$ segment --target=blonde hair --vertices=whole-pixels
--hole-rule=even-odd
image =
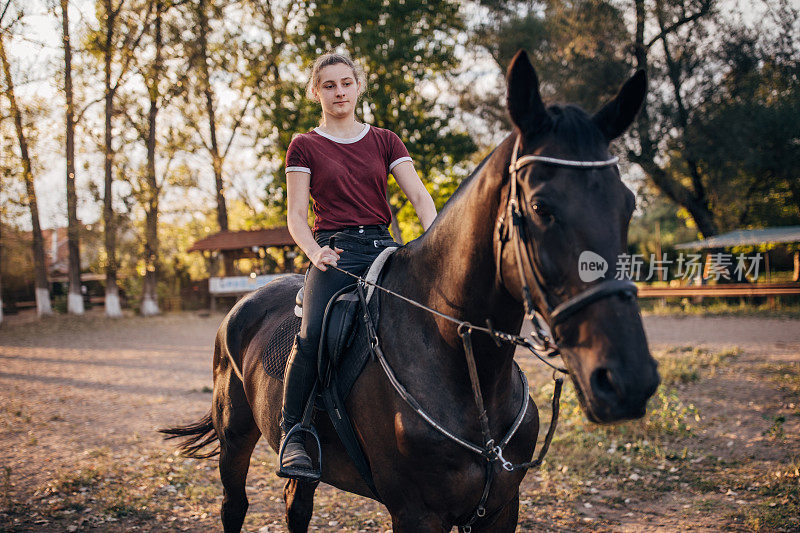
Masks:
[[[366,78],[362,69],[346,54],[334,52],[328,52],[318,57],[314,63],[312,69],[306,88],[306,96],[313,101],[319,102],[319,98],[314,92],[320,82],[320,72],[325,67],[337,64],[344,64],[351,68],[353,74],[359,85],[358,97],[362,95],[366,86]]]

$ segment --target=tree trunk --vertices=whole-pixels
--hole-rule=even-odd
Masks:
[[[81,274],[79,234],[80,230],[77,215],[77,199],[75,183],[75,158],[74,135],[75,130],[73,89],[71,74],[71,49],[67,0],[61,0],[63,42],[65,62],[65,73],[66,125],[66,184],[68,227],[68,273],[69,287],[67,309],[69,313],[79,315],[84,314],[84,305],[81,287]]]
[[[9,101],[20,148],[28,205],[30,210],[32,230],[32,246],[33,250],[36,294],[37,314],[41,316],[52,314],[46,268],[42,233],[40,223],[31,161],[28,151],[28,145],[24,133],[21,112],[16,102],[13,81],[11,76],[10,67],[5,51],[3,37],[0,33],[0,59],[6,80],[6,95]]]
[[[294,273],[295,269],[294,260],[297,256],[294,246],[285,246],[282,251],[283,261],[283,271],[287,273]]]
[[[216,124],[214,94],[210,81],[210,75],[208,63],[207,36],[209,29],[206,1],[200,0],[197,7],[199,59],[200,74],[208,121],[210,140],[210,154],[215,181],[215,189],[217,204],[217,218],[220,231],[229,231],[229,225],[223,177],[223,167],[224,159],[220,151],[217,137]],[[226,254],[222,254],[222,261],[224,265],[224,275],[229,276],[234,274],[234,265],[232,257]]]
[[[146,201],[145,210],[146,214],[144,251],[145,273],[140,311],[143,316],[152,316],[160,313],[157,294],[158,255],[158,215],[160,190],[157,182],[155,164],[157,118],[159,101],[159,82],[162,65],[162,11],[163,5],[161,1],[157,1],[154,30],[155,56],[148,83],[149,100],[147,148],[146,188],[145,195]]]
[[[115,22],[113,9],[110,0],[105,0],[106,22],[104,69],[105,98],[104,169],[104,191],[103,206],[104,242],[106,259],[105,314],[110,317],[122,317],[122,312],[117,284],[116,233],[115,215],[113,209],[113,193],[112,189],[113,179],[113,162],[114,154],[112,146],[112,120],[114,109],[113,105],[115,90],[111,83],[111,76],[113,53],[114,26]]]
[[[692,191],[670,175],[656,163],[658,148],[650,133],[651,123],[646,98],[637,117],[636,128],[638,140],[638,151],[630,150],[629,159],[638,165],[650,178],[657,188],[671,200],[687,209],[704,239],[716,235],[719,231],[701,185],[698,190]],[[634,49],[634,55],[637,68],[647,71],[648,63],[648,49],[645,43],[644,33],[647,13],[644,0],[635,0],[636,23]],[[680,94],[680,83],[673,75],[671,79],[675,92]],[[695,186],[698,184],[699,176],[693,175]]]

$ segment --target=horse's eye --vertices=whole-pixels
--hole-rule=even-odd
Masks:
[[[552,212],[547,205],[540,202],[534,200],[531,204],[533,212],[545,223],[549,223],[552,222],[554,217]]]

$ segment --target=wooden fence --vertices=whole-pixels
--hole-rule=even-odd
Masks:
[[[793,295],[800,295],[800,283],[795,282],[787,283],[731,284],[669,287],[639,286],[638,297],[646,298],[688,297],[692,298],[705,297],[769,297]]]

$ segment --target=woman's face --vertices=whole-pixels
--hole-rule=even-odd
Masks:
[[[324,67],[320,71],[319,82],[316,88],[316,92],[319,98],[324,113],[335,118],[345,118],[354,114],[359,92],[359,84],[351,68],[347,64],[338,63]]]

